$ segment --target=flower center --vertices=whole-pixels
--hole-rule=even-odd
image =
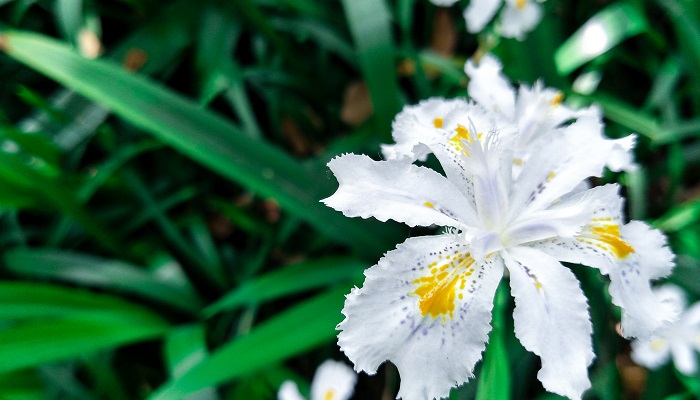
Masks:
[[[527,0],[516,0],[515,3],[516,8],[519,10],[520,10],[524,9],[527,3]]]
[[[454,255],[438,256],[439,260],[428,265],[430,273],[413,281],[419,287],[411,293],[419,296],[418,304],[423,316],[429,315],[433,318],[440,316],[445,320],[448,315],[452,319],[455,306],[455,296],[462,300],[463,294],[457,292],[457,286],[459,282],[459,290],[464,290],[467,278],[474,272],[474,260],[469,253],[460,253],[456,250]]]

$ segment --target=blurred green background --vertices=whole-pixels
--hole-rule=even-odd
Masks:
[[[334,341],[345,293],[362,282],[362,271],[407,236],[430,232],[346,217],[318,203],[338,186],[324,164],[335,155],[355,151],[379,157],[379,144],[391,141],[391,121],[402,106],[433,96],[465,96],[467,81],[462,69],[467,58],[490,50],[503,60],[506,74],[515,81],[531,84],[538,79],[562,90],[569,105],[601,104],[610,138],[638,132],[637,173],[609,174],[597,183],[618,181],[624,184],[629,218],[646,220],[668,233],[678,264],[669,280],[681,286],[693,301],[700,297],[700,3],[694,0],[546,1],[544,21],[523,42],[499,38],[492,28],[478,35],[467,34],[461,13],[467,2],[441,9],[424,0],[178,0],[0,0],[0,399],[273,399],[282,380],[294,379],[305,391],[317,365],[327,358],[344,359]],[[620,311],[611,304],[606,280],[594,271],[573,265],[589,300],[594,326],[595,361],[590,371],[593,386],[586,399],[700,399],[700,379],[682,377],[670,365],[650,373],[630,361],[629,344],[614,331]],[[535,378],[540,361],[521,347],[512,330],[512,298],[498,297],[498,335],[471,382],[453,391],[453,399],[552,399]],[[386,364],[375,377],[359,376],[355,399],[391,399],[398,389],[398,373]],[[606,40],[593,46],[583,32],[591,20],[603,27]]]

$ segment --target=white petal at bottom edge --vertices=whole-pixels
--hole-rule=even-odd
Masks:
[[[488,338],[494,294],[503,273],[502,260],[497,256],[488,257],[482,265],[471,264],[472,271],[460,281],[455,281],[451,298],[454,306],[451,315],[423,315],[419,301],[423,298],[415,292],[420,285],[416,281],[450,269],[441,267],[449,264],[448,258],[464,260],[468,246],[455,235],[445,234],[436,236],[411,238],[386,255],[374,266],[367,270],[364,286],[360,289],[355,288],[347,297],[343,311],[346,319],[337,326],[341,331],[338,342],[341,348],[354,364],[356,370],[374,374],[384,361],[389,360],[397,366],[402,381],[398,396],[405,400],[441,398],[447,396],[451,388],[463,383],[473,376],[473,367],[480,358]],[[435,301],[444,301],[449,293],[445,285],[434,298]]]
[[[470,0],[468,7],[464,10],[463,15],[465,19],[468,31],[471,33],[476,33],[482,31],[486,24],[493,19],[493,17],[502,3],[502,0]]]
[[[696,355],[693,348],[684,343],[671,343],[671,353],[675,368],[683,374],[689,376],[694,375],[697,370],[697,366]]]
[[[535,1],[528,1],[524,8],[520,9],[516,7],[508,0],[500,17],[501,34],[505,37],[510,38],[514,38],[521,41],[525,38],[525,34],[535,29],[535,28],[542,18],[542,7]]]
[[[357,374],[349,367],[345,363],[331,360],[327,360],[319,366],[314,376],[311,387],[311,400],[325,400],[330,397],[334,400],[347,400],[352,396],[357,378]]]
[[[553,258],[537,250],[525,247],[514,247],[500,252],[510,273],[511,291],[516,303],[514,314],[515,330],[516,335],[526,349],[540,356],[543,365],[537,376],[547,390],[574,399],[580,399],[584,391],[590,387],[587,369],[594,357],[591,340],[592,328],[588,313],[587,302],[573,273]]]
[[[306,400],[300,393],[297,386],[295,382],[291,381],[285,381],[281,386],[278,392],[277,399],[280,400]]]

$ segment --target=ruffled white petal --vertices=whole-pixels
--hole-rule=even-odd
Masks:
[[[447,134],[443,128],[444,119],[454,108],[467,106],[467,101],[460,99],[431,98],[412,106],[407,106],[397,115],[392,124],[392,134],[395,144],[382,144],[382,152],[385,159],[398,159],[406,157],[412,161],[417,160],[424,161],[430,152],[426,145],[442,141]]]
[[[348,400],[352,395],[357,378],[357,374],[349,367],[341,362],[331,360],[327,360],[319,366],[314,376],[311,386],[311,400],[325,400],[329,399],[336,400]]]
[[[338,344],[358,370],[373,374],[385,360],[393,361],[401,374],[401,386],[398,396],[405,400],[438,398],[447,396],[451,387],[461,384],[471,377],[474,365],[481,357],[489,332],[494,293],[503,273],[503,266],[500,257],[489,257],[482,266],[469,261],[467,244],[455,235],[445,234],[436,236],[411,238],[383,257],[378,264],[365,271],[366,278],[362,288],[353,290],[347,297],[343,313],[347,317],[339,325]]]
[[[407,162],[397,160],[375,161],[364,155],[347,154],[331,160],[328,165],[340,184],[338,190],[329,198],[322,200],[326,205],[344,213],[348,217],[376,218],[381,221],[392,219],[413,226],[429,226],[434,224],[444,226],[456,226],[476,220],[475,213],[469,206],[468,202],[457,188],[443,176],[430,169],[413,165]]]
[[[605,165],[614,172],[626,171],[624,172],[633,172],[637,170],[637,166],[634,162],[634,156],[632,151],[636,143],[636,135],[629,135],[621,139],[608,140],[610,143],[609,155]]]
[[[675,256],[667,246],[667,238],[660,230],[652,228],[645,223],[638,221],[632,221],[620,228],[621,236],[633,246],[641,264],[642,268],[650,279],[656,279],[668,276],[673,268]]]
[[[678,312],[677,306],[663,302],[653,293],[650,284],[650,279],[661,271],[668,271],[672,265],[656,265],[649,263],[658,260],[671,262],[672,256],[665,246],[665,241],[653,243],[646,241],[639,243],[632,240],[659,234],[640,221],[634,221],[620,228],[621,239],[628,243],[634,251],[625,257],[621,257],[616,267],[611,267],[609,273],[611,281],[609,289],[614,304],[622,307],[622,326],[623,334],[627,337],[647,338],[665,323],[676,320]],[[643,257],[651,257],[647,260]]]
[[[491,21],[504,0],[471,0],[468,6],[464,11],[463,15],[465,19],[468,31],[471,33],[481,32],[488,22]]]
[[[506,5],[500,16],[500,29],[502,36],[519,40],[525,39],[525,34],[533,30],[542,19],[542,8],[535,0],[506,0]],[[520,4],[524,3],[524,7],[519,7],[516,3]]]
[[[515,91],[510,82],[502,73],[502,66],[499,60],[490,54],[486,54],[481,59],[478,64],[470,59],[465,65],[465,72],[469,77],[468,92],[470,97],[487,110],[500,114],[510,121],[514,120],[515,104]]]
[[[502,252],[507,267],[510,273],[511,290],[516,302],[514,317],[516,335],[526,349],[541,357],[542,367],[538,374],[538,378],[547,390],[574,399],[580,399],[584,391],[590,387],[587,370],[594,357],[591,340],[592,327],[588,314],[587,302],[573,273],[554,259],[537,250],[525,247],[512,247]]]
[[[665,339],[658,337],[654,337],[647,340],[635,340],[631,343],[632,349],[631,357],[635,363],[650,369],[655,369],[665,364],[669,361],[671,355],[669,342]]]
[[[278,392],[277,399],[280,400],[306,400],[300,393],[296,384],[292,381],[285,381],[281,386]]]
[[[533,246],[561,261],[578,263],[598,268],[602,273],[610,276],[611,283],[609,288],[614,304],[622,307],[622,324],[623,332],[626,337],[648,338],[652,333],[666,322],[674,320],[677,313],[672,305],[663,303],[652,292],[649,280],[661,273],[667,274],[672,265],[672,255],[666,246],[665,240],[659,240],[661,234],[641,222],[633,222],[622,226],[620,219],[622,200],[617,193],[617,185],[607,185],[572,196],[566,202],[582,197],[595,195],[599,203],[589,224],[575,238],[554,238],[533,244]]]

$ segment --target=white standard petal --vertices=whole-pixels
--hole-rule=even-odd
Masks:
[[[576,118],[579,112],[572,109],[562,104],[563,94],[558,90],[544,87],[541,81],[537,81],[534,86],[530,88],[526,85],[521,85],[519,89],[516,104],[516,116],[519,132],[519,142],[517,147],[527,149],[529,143],[531,143],[541,135],[551,132],[553,129],[559,127],[571,119]]]
[[[521,40],[525,39],[525,34],[533,30],[542,19],[542,7],[535,0],[506,0],[506,5],[500,16],[500,28],[501,34],[505,37]]]
[[[473,367],[480,358],[488,337],[494,293],[503,274],[503,263],[498,256],[489,257],[483,264],[477,265],[469,253],[467,244],[457,235],[445,234],[436,236],[411,238],[386,255],[374,266],[365,272],[366,277],[363,288],[353,290],[347,297],[343,313],[347,317],[339,325],[338,344],[358,370],[373,374],[384,361],[389,360],[397,366],[401,377],[401,386],[398,396],[405,400],[438,398],[447,396],[451,388],[464,382],[473,376]]]
[[[471,33],[481,32],[488,22],[492,20],[499,7],[502,5],[503,0],[471,0],[468,6],[464,11],[463,15],[465,19],[468,31]]]
[[[396,160],[376,161],[364,155],[348,154],[334,158],[327,164],[338,180],[340,188],[330,197],[322,200],[326,205],[342,212],[345,216],[367,218],[371,216],[381,221],[392,219],[413,226],[429,226],[434,224],[444,226],[456,226],[476,220],[475,212],[469,207],[468,202],[457,188],[443,176],[430,169],[413,165],[408,162]]]
[[[280,400],[306,400],[301,394],[298,389],[297,385],[292,381],[285,381],[281,386],[278,392],[277,399]]]
[[[635,363],[650,369],[655,369],[665,364],[669,361],[671,355],[670,348],[670,343],[665,339],[656,335],[650,339],[644,340],[636,340],[632,341],[631,346],[632,348],[631,357]]]
[[[502,66],[499,60],[490,54],[485,54],[477,64],[471,59],[466,62],[465,67],[465,73],[469,76],[468,91],[470,97],[487,110],[500,114],[510,121],[514,120],[515,106],[515,91],[510,82],[502,73]]]
[[[352,395],[357,378],[357,374],[352,369],[342,362],[327,360],[319,366],[314,376],[311,387],[311,400],[348,400]]]
[[[574,399],[580,399],[584,391],[590,387],[587,369],[594,358],[591,339],[592,327],[588,313],[587,302],[573,273],[551,257],[537,250],[525,247],[513,247],[501,252],[510,274],[511,291],[517,304],[514,313],[515,333],[525,348],[541,357],[542,367],[538,374],[538,378],[547,390]]]
[[[502,148],[502,143],[496,132],[490,132],[485,135],[483,146],[481,140],[474,140],[464,143],[465,151],[468,155],[464,160],[465,167],[472,175],[477,213],[482,222],[481,227],[491,231],[495,230],[499,231],[503,228],[508,216],[510,175],[502,176],[501,158],[505,156],[510,162],[512,158],[510,150]],[[511,166],[509,161],[507,167],[509,171]]]
[[[591,119],[579,120],[568,126],[541,137],[533,145],[537,150],[523,166],[514,183],[511,198],[510,221],[514,221],[519,218],[525,210],[529,212],[546,208],[578,186],[581,182],[589,177],[601,175],[605,164],[606,155],[600,153],[600,143],[592,140],[590,135],[599,135],[598,131],[602,129],[602,124]]]
[[[412,106],[407,106],[397,115],[392,124],[392,134],[395,144],[382,144],[382,152],[385,159],[398,159],[406,157],[412,160],[419,160],[424,161],[430,152],[426,145],[440,141],[447,134],[442,130],[444,118],[455,108],[467,105],[467,101],[460,99],[430,98]]]

